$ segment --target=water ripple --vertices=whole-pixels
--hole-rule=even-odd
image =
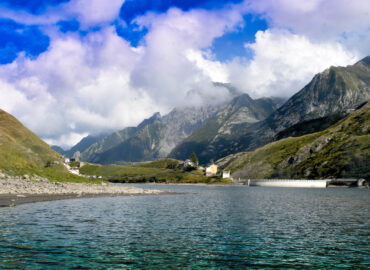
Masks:
[[[370,192],[364,189],[298,189],[223,187],[155,186],[156,188],[189,193],[176,195],[96,198],[45,202],[0,209],[0,268],[11,269],[187,269],[283,268],[290,269],[315,268],[326,269],[370,268],[370,212],[369,208]]]

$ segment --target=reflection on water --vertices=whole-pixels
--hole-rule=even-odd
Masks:
[[[118,269],[143,268],[148,269],[185,268],[189,269],[266,268],[370,268],[370,189],[297,189],[229,187],[175,186],[154,186],[155,188],[187,193],[178,195],[114,197],[68,200],[38,203],[0,209],[0,268],[19,269]]]

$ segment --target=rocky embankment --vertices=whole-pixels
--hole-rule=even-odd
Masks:
[[[154,190],[150,190],[132,187],[123,187],[105,183],[104,182],[100,185],[96,184],[72,183],[66,182],[50,182],[48,179],[36,176],[30,177],[27,174],[21,177],[17,176],[10,176],[0,172],[0,195],[7,195],[11,194],[15,195],[20,194],[25,195],[27,194],[38,195],[97,195],[101,194],[112,195],[158,194],[162,191]]]

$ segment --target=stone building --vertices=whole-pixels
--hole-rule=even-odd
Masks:
[[[206,176],[212,176],[217,174],[218,166],[216,164],[212,164],[212,165],[206,167]]]

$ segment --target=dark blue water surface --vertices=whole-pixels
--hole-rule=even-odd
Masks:
[[[43,202],[0,209],[0,268],[11,269],[211,269],[282,268],[299,269],[306,268],[342,268],[363,269],[370,268],[370,189],[302,189],[230,187],[176,186],[159,186],[139,185],[143,187],[183,192],[187,194],[111,197]]]

